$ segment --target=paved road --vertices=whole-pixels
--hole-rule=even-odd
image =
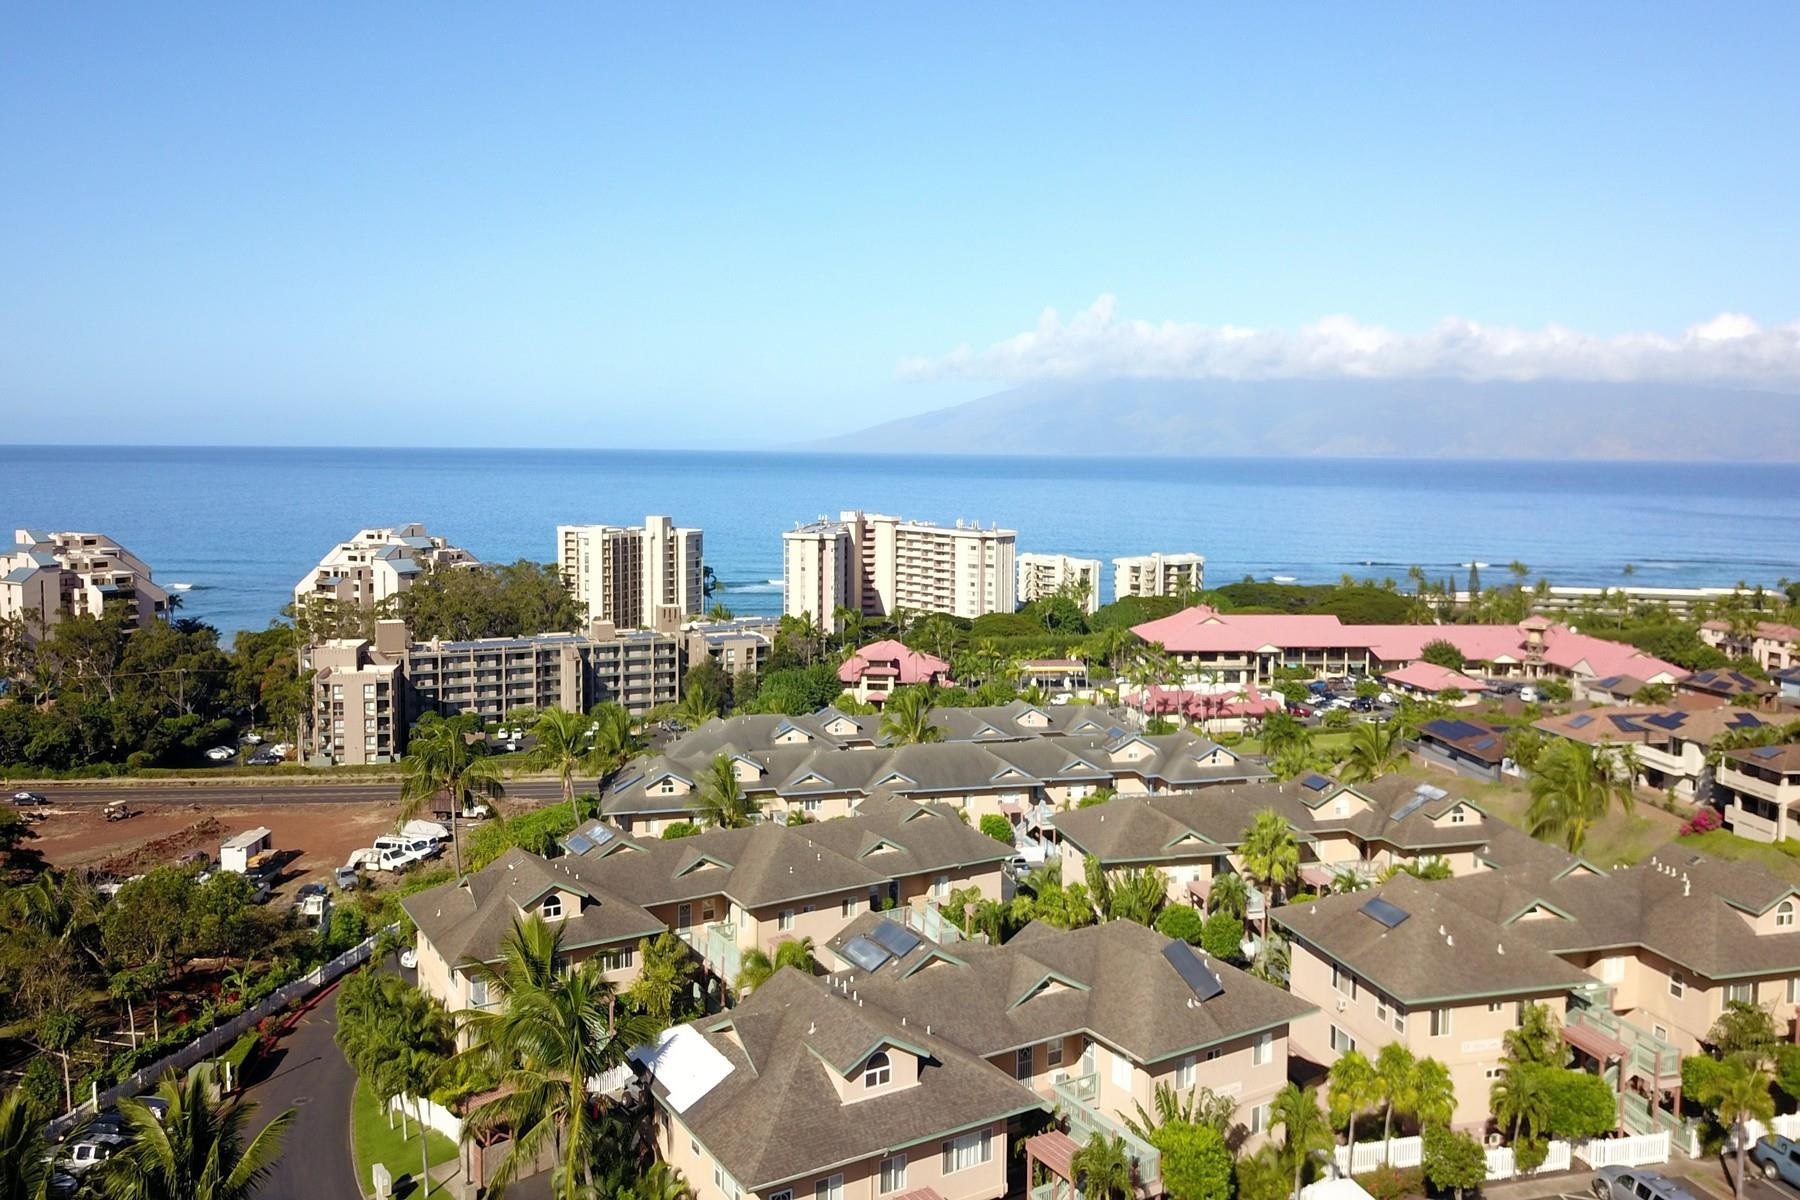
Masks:
[[[337,993],[335,989],[305,1015],[283,1041],[284,1053],[248,1090],[248,1096],[259,1106],[251,1122],[257,1130],[277,1113],[293,1106],[297,1113],[284,1141],[285,1151],[270,1181],[258,1194],[260,1200],[356,1200],[358,1195],[349,1137],[350,1104],[356,1076],[334,1042]]]
[[[100,805],[121,799],[140,804],[181,804],[200,803],[230,806],[266,804],[391,802],[397,798],[400,784],[393,780],[321,783],[273,780],[233,780],[226,782],[174,781],[110,782],[86,784],[67,782],[32,785],[29,789],[43,795],[54,806]],[[509,781],[507,795],[523,799],[560,799],[561,785],[554,779]],[[18,785],[9,785],[0,795],[10,796]]]

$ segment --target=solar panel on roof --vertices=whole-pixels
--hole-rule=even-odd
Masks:
[[[869,972],[877,970],[893,956],[885,948],[866,937],[859,935],[849,940],[843,947],[843,955],[857,966]]]
[[[1734,715],[1730,723],[1730,727],[1741,728],[1761,727],[1764,723],[1752,714],[1741,712]]]
[[[1314,772],[1301,780],[1301,786],[1311,791],[1322,791],[1331,786],[1332,781],[1328,778]]]
[[[1374,897],[1363,904],[1360,910],[1386,927],[1392,929],[1407,920],[1411,914],[1381,897]]]
[[[577,833],[570,835],[564,839],[563,845],[572,855],[584,855],[594,848],[594,843],[583,834]]]
[[[1758,748],[1752,751],[1752,756],[1761,759],[1772,759],[1780,755],[1783,747],[1771,746]]]
[[[1479,751],[1490,749],[1497,744],[1497,738],[1490,736],[1483,738],[1472,744],[1472,749]]]
[[[597,846],[604,846],[617,836],[615,830],[601,822],[594,822],[580,833]]]
[[[1628,718],[1616,716],[1609,718],[1619,731],[1629,733],[1641,733],[1645,732],[1642,726]]]
[[[893,921],[884,919],[877,924],[869,935],[873,940],[896,957],[903,956],[922,944],[919,936]]]
[[[1182,941],[1174,941],[1163,947],[1163,956],[1175,969],[1197,998],[1203,1002],[1223,993],[1224,988],[1217,975],[1198,958],[1188,944]]]
[[[1445,798],[1448,794],[1441,789],[1422,784],[1415,789],[1414,794],[1391,815],[1390,820],[1397,822],[1411,815],[1428,802]]]
[[[1579,729],[1583,728],[1592,722],[1594,718],[1591,715],[1583,713],[1571,718],[1569,722],[1570,728]]]
[[[1673,730],[1685,723],[1686,714],[1678,712],[1657,714],[1644,718],[1646,723],[1665,730]]]

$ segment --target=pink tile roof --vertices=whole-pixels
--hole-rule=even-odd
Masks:
[[[896,640],[888,639],[865,646],[838,668],[838,677],[844,683],[855,683],[866,673],[884,676],[894,676],[901,686],[928,682],[948,675],[950,667],[944,660],[913,649]]]
[[[1182,689],[1150,688],[1144,702],[1145,712],[1160,714],[1180,714],[1190,720],[1222,719],[1235,717],[1260,718],[1281,710],[1284,706],[1279,699],[1263,696],[1252,684],[1242,693],[1203,693]]]
[[[1438,665],[1420,660],[1399,669],[1385,673],[1384,678],[1391,683],[1433,693],[1455,688],[1467,693],[1483,692],[1489,690],[1489,685],[1485,682]]]
[[[1452,642],[1467,659],[1487,663],[1524,661],[1528,654],[1525,629],[1542,628],[1545,662],[1564,671],[1600,677],[1629,674],[1648,680],[1661,675],[1678,681],[1689,673],[1626,644],[1584,635],[1536,617],[1521,625],[1348,625],[1329,615],[1285,614],[1223,614],[1201,605],[1173,615],[1134,627],[1134,632],[1148,641],[1160,642],[1170,653],[1250,653],[1269,647],[1280,649],[1333,648],[1368,649],[1380,662],[1404,664],[1419,659],[1426,644],[1437,639]]]

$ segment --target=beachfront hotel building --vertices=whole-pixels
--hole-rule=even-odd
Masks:
[[[476,557],[439,536],[430,535],[421,523],[409,523],[400,526],[362,529],[350,540],[333,548],[295,587],[293,597],[297,611],[320,599],[332,601],[340,608],[373,609],[405,591],[432,565],[479,566]]]
[[[784,613],[794,617],[808,616],[825,625],[839,606],[870,616],[888,616],[901,609],[917,612],[940,612],[968,618],[1016,609],[1016,532],[959,520],[953,527],[847,510],[834,521],[823,518],[783,533]]]
[[[123,613],[129,623],[141,627],[170,615],[170,593],[153,582],[151,568],[112,538],[93,532],[47,532],[18,528],[13,545],[0,555],[0,619],[22,619],[27,637],[38,638],[64,618],[100,615],[109,609]]]
[[[1113,558],[1115,600],[1133,596],[1138,597],[1173,596],[1201,590],[1203,586],[1205,557],[1196,553],[1166,554],[1159,553]]]
[[[1066,588],[1080,588],[1085,613],[1093,614],[1100,607],[1101,560],[1072,557],[1064,554],[1023,553],[1017,556],[1017,577],[1016,600],[1021,606],[1053,595]]]
[[[702,530],[675,526],[668,516],[650,515],[641,526],[621,527],[594,524],[562,525],[557,527],[558,563],[565,586],[585,608],[588,620],[607,621],[621,628],[672,628],[701,611],[705,596]]]

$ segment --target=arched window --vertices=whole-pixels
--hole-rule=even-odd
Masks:
[[[561,919],[563,913],[562,902],[559,894],[551,893],[542,902],[539,907],[539,915],[545,920]]]
[[[890,1061],[886,1052],[878,1052],[869,1058],[866,1064],[863,1079],[865,1087],[876,1087],[885,1085],[890,1081],[891,1075]]]
[[[1776,927],[1781,928],[1792,927],[1795,923],[1795,904],[1790,900],[1784,900],[1778,906],[1776,912]]]

